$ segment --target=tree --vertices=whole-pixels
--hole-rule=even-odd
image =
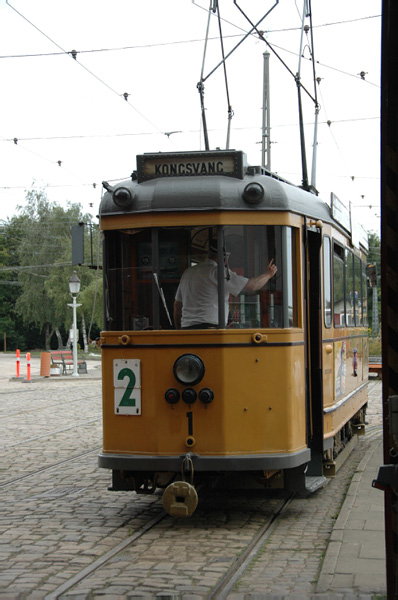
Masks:
[[[44,190],[29,190],[26,197],[27,202],[20,215],[12,219],[7,227],[15,233],[8,245],[16,244],[15,252],[18,274],[19,289],[15,304],[15,311],[29,328],[35,326],[44,332],[45,348],[49,349],[52,336],[57,331],[59,345],[63,345],[59,331],[62,327],[69,331],[73,311],[67,306],[70,300],[68,281],[72,273],[71,260],[71,227],[80,222],[90,222],[90,217],[82,214],[80,204],[69,204],[66,210],[57,204],[49,201]],[[82,291],[91,284],[95,276],[95,272],[85,267],[78,267],[77,271],[82,283]],[[92,305],[88,306],[85,301],[81,308],[82,314],[91,315]],[[98,301],[102,304],[102,293]]]
[[[376,265],[377,281],[377,286],[376,291],[373,295],[373,288],[368,288],[370,291],[368,295],[369,305],[369,320],[373,335],[379,335],[379,328],[376,330],[373,316],[374,312],[374,300],[377,299],[377,307],[375,307],[377,311],[378,322],[380,325],[381,319],[381,287],[380,283],[381,265],[381,260],[380,249],[381,243],[380,238],[375,232],[369,232],[368,237],[369,244],[368,265]]]
[[[94,340],[98,337],[99,332],[102,328],[103,320],[103,304],[102,300],[103,296],[102,291],[102,271],[96,271],[95,276],[88,285],[84,286],[80,295],[79,299],[84,307],[91,307],[91,313],[88,314],[89,319],[88,330],[89,341]]]
[[[4,341],[4,351],[6,348],[6,337],[13,342],[16,337],[16,329],[12,314],[17,295],[16,287],[19,283],[14,278],[14,273],[11,269],[12,258],[5,242],[5,229],[3,226],[0,231],[0,304],[1,308],[0,317],[0,333]]]
[[[24,225],[25,218],[21,217],[17,217],[10,221],[4,221],[0,229],[0,332],[1,336],[4,340],[4,346],[15,348],[26,349],[24,330],[22,319],[15,309],[16,302],[21,292],[20,282],[18,280],[18,247],[23,237]]]

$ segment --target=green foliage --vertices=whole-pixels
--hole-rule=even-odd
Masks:
[[[72,267],[71,227],[85,221],[91,227],[94,244],[98,239],[98,233],[89,215],[82,215],[80,204],[69,204],[66,209],[49,201],[44,190],[32,190],[26,193],[26,206],[21,209],[19,215],[14,217],[3,226],[0,247],[0,264],[9,267],[15,267],[15,271],[0,271],[0,280],[14,281],[14,284],[0,285],[0,298],[2,309],[0,316],[0,333],[5,332],[12,348],[23,347],[23,338],[28,339],[32,337],[27,335],[36,329],[46,333],[46,347],[49,343],[49,338],[55,329],[69,330],[72,320],[72,309],[67,306],[71,301],[68,284],[73,271],[76,270],[81,281],[81,293],[78,299],[82,306],[78,308],[78,318],[80,322],[83,311],[87,326],[92,317],[94,294],[86,291],[91,290],[96,278],[96,270],[91,270],[86,266]],[[102,282],[99,276],[96,300],[98,304],[94,314],[98,321],[96,326],[101,327],[102,319]],[[89,264],[91,260],[90,243],[85,243],[90,257],[85,258],[85,264]],[[43,347],[43,339],[36,346]],[[88,227],[86,227],[86,236],[88,241]]]
[[[47,281],[53,270],[53,265],[58,264],[60,270],[67,265],[67,258],[70,253],[67,247],[71,222],[78,220],[80,216],[78,207],[74,207],[65,214],[62,208],[49,202],[44,192],[34,190],[27,193],[27,205],[22,213],[27,219],[25,234],[18,248],[19,263],[20,265],[19,280],[23,289],[16,306],[18,313],[22,316],[25,323],[33,323],[43,328],[47,323],[58,328],[63,322],[56,310],[53,299],[48,293]]]
[[[381,342],[380,338],[376,337],[370,337],[368,343],[369,356],[381,356],[382,354]]]
[[[22,219],[15,219],[14,223],[8,222],[1,226],[0,231],[0,334],[3,341],[6,334],[6,347],[9,348],[23,347],[23,339],[21,339],[20,331],[22,324],[22,320],[15,311],[15,305],[18,297],[21,291],[17,275],[17,271],[12,268],[18,264],[17,255],[17,248],[21,238],[21,233],[23,226]]]
[[[368,259],[368,263],[375,263],[377,266],[378,273],[380,276],[381,268],[381,259],[380,250],[381,242],[380,238],[377,234],[373,232],[369,232],[368,235],[369,248]]]
[[[91,339],[95,339],[102,328],[103,323],[102,280],[102,271],[94,271],[95,277],[92,277],[90,283],[83,287],[78,300],[86,307],[91,307],[91,311],[88,315],[91,324],[95,325],[91,327],[90,336]]]
[[[373,232],[369,232],[368,236],[369,243],[368,264],[375,264],[377,269],[377,290],[376,294],[377,300],[377,310],[379,326],[381,322],[381,285],[380,281],[381,269],[381,255],[380,251],[381,241],[379,236]],[[380,331],[375,331],[373,320],[373,306],[374,294],[373,292],[374,288],[368,287],[368,306],[369,322],[371,326],[372,335],[378,335]]]

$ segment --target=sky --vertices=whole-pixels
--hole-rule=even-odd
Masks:
[[[209,22],[209,39],[204,53],[210,0],[34,0],[0,0],[0,222],[13,217],[24,204],[27,189],[45,189],[49,200],[66,207],[69,202],[77,202],[94,217],[98,214],[103,182],[127,179],[136,167],[136,154],[204,150],[198,83],[203,72],[205,78],[205,104],[210,148],[226,148],[228,117],[228,96],[233,112],[229,147],[246,152],[249,164],[261,165],[263,85],[263,53],[268,51],[270,75],[271,169],[298,186],[302,181],[296,76],[301,62],[301,81],[306,91],[302,93],[308,167],[311,174],[315,106],[312,98],[316,95],[320,105],[315,186],[326,203],[332,191],[345,203],[351,202],[353,218],[370,231],[380,232],[380,74],[381,0],[312,0],[313,45],[304,33],[303,59],[299,60],[303,0],[236,0],[241,10],[230,0],[219,0],[224,51],[226,56],[251,28],[246,16],[255,23],[268,13],[259,26],[272,49],[257,35],[251,35],[226,59],[227,89],[222,67],[211,72],[222,59],[218,20],[212,15]],[[317,82],[313,84],[313,55]]]

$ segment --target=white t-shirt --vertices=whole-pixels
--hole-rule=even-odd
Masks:
[[[218,294],[217,263],[211,259],[206,260],[194,266],[187,269],[182,275],[175,299],[182,303],[182,310],[181,327],[187,327],[202,323],[206,323],[218,325]],[[225,315],[227,321],[228,315],[228,304],[229,294],[238,295],[246,285],[248,278],[239,275],[230,270],[230,279],[226,279],[226,269],[224,286],[225,294]]]

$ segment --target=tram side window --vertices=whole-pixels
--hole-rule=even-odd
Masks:
[[[344,249],[334,242],[333,251],[333,300],[334,322],[334,327],[345,326],[346,324],[345,309],[344,264]]]
[[[359,326],[363,325],[363,301],[362,278],[361,273],[362,267],[360,258],[358,256],[354,256],[354,291],[355,313],[355,325]]]
[[[367,312],[366,267],[359,257],[355,255],[352,251],[346,248],[345,251],[339,244],[333,243],[333,302],[334,324],[336,327],[343,326],[367,326]]]
[[[331,293],[331,241],[329,237],[325,236],[323,244],[323,264],[324,278],[323,283],[324,305],[324,319],[325,327],[330,328],[332,325],[332,319],[331,306],[332,302]]]
[[[295,300],[295,280],[294,276],[295,270],[295,265],[294,261],[295,257],[295,231],[289,227],[283,227],[282,230],[283,248],[284,262],[286,267],[284,270],[284,288],[286,292],[285,306],[286,304],[284,322],[286,327],[292,327],[298,325],[297,310]]]
[[[346,283],[345,287],[346,305],[346,325],[351,326],[355,325],[355,297],[354,274],[354,268],[353,255],[350,250],[346,249],[345,252],[345,269]]]
[[[367,290],[367,277],[366,266],[362,261],[361,263],[362,288],[362,319],[363,319],[362,323],[363,327],[368,325],[368,313]]]

